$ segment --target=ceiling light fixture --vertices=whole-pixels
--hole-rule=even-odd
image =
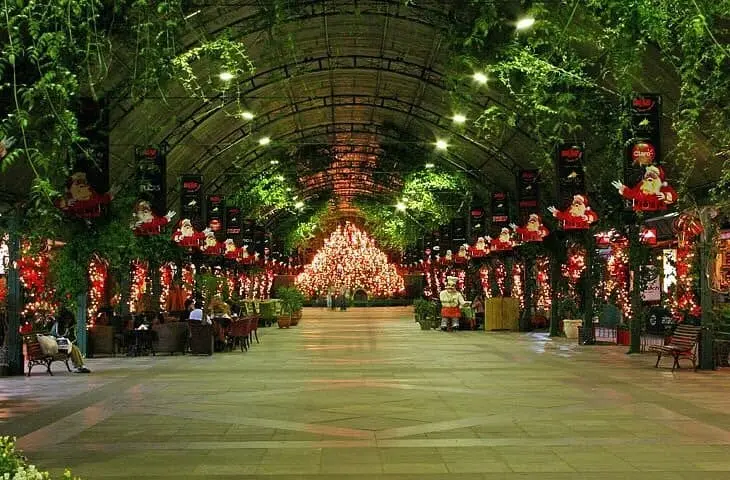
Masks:
[[[302,201],[297,201],[294,206],[298,209],[302,209],[304,206],[304,202]]]
[[[403,202],[398,202],[395,207],[396,207],[397,210],[401,211],[405,211],[407,207],[406,206]]]
[[[438,139],[435,144],[436,148],[439,150],[445,150],[448,148],[448,144],[445,140],[439,139]]]
[[[477,72],[473,74],[473,80],[480,84],[486,84],[488,80],[488,78],[486,74],[481,72]]]
[[[225,71],[223,73],[222,71],[219,75],[220,80],[225,81],[229,81],[233,79],[234,77],[234,75],[232,73]]]
[[[454,116],[452,118],[454,122],[454,123],[461,124],[465,123],[466,121],[467,120],[465,115],[461,114],[454,114]]]
[[[433,163],[426,163],[425,166],[426,169],[431,169],[435,167],[435,164]]]
[[[277,181],[284,181],[284,177],[282,175],[278,175],[276,178]]]
[[[263,137],[259,139],[259,145],[264,146],[268,145],[271,141],[270,137]]]
[[[519,19],[516,23],[515,28],[518,30],[524,30],[529,28],[533,26],[535,22],[535,18],[531,17],[526,17]]]
[[[279,161],[277,160],[271,160],[270,163],[272,165],[278,165],[279,163]]]
[[[248,120],[252,120],[254,118],[254,114],[251,112],[247,110],[246,111],[242,111],[239,115],[242,119]]]
[[[185,20],[189,19],[201,13],[201,10],[197,10],[184,17]]]

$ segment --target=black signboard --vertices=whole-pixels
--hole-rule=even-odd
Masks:
[[[216,238],[220,241],[225,240],[226,228],[225,201],[223,195],[208,195],[206,200],[206,212],[207,228],[211,229],[215,234]]]
[[[451,221],[451,238],[452,244],[451,249],[454,250],[455,248],[457,251],[459,246],[468,243],[467,241],[466,220],[462,218],[457,218]]]
[[[630,118],[630,129],[627,135],[625,158],[624,181],[626,185],[632,186],[641,180],[646,166],[661,164],[661,110],[662,100],[659,94],[640,94],[633,97],[629,106]]]
[[[203,175],[187,174],[180,177],[180,219],[189,219],[197,230],[202,230],[205,226],[203,216]]]
[[[236,245],[241,246],[243,230],[243,222],[241,208],[230,206],[226,208],[226,238],[232,239]]]
[[[139,187],[139,198],[143,200],[149,201],[155,214],[161,216],[165,215],[167,211],[166,164],[166,155],[157,147],[149,146],[145,147],[139,146],[135,146],[135,167],[137,180]]]
[[[245,219],[242,221],[241,246],[247,246],[249,253],[254,252],[254,238],[256,226],[256,222],[251,219]]]
[[[87,181],[97,193],[104,194],[110,190],[109,173],[109,116],[103,100],[98,101],[85,97],[78,100],[78,124],[79,134],[86,139],[79,142],[81,148],[77,149],[75,171],[86,173]]]
[[[518,206],[519,224],[524,225],[530,214],[539,214],[539,174],[538,170],[521,170],[518,175],[517,183],[518,195]]]
[[[563,210],[567,208],[572,201],[573,196],[578,194],[585,195],[586,191],[584,167],[585,155],[585,148],[583,144],[560,144],[557,150],[557,174],[558,200],[559,202],[558,209]]]
[[[509,218],[509,200],[507,192],[492,192],[491,219],[492,228],[496,227],[500,228],[506,226],[510,223]]]

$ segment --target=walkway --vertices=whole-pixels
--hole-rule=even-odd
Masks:
[[[32,461],[55,472],[67,465],[86,480],[107,478],[164,479],[256,478],[293,479],[541,479],[730,479],[730,372],[695,373],[688,369],[672,374],[668,368],[655,370],[651,356],[627,357],[620,347],[583,347],[533,334],[420,331],[407,309],[385,308],[331,312],[309,309],[298,327],[287,330],[263,329],[260,343],[247,353],[236,352],[204,357],[161,357],[94,359],[89,362],[94,373],[87,376],[61,373],[49,378],[39,368],[32,378],[0,379],[0,432],[17,435]]]

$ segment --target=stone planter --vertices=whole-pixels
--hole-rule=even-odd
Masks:
[[[298,324],[301,319],[302,315],[302,311],[298,310],[292,314],[290,325],[293,326],[299,325]]]
[[[287,314],[286,316],[282,315],[277,317],[277,321],[279,329],[280,328],[289,328],[291,325],[291,320],[289,316]]]
[[[583,319],[563,319],[563,331],[567,339],[574,339],[572,340],[578,339],[579,333],[577,328],[583,324]]]

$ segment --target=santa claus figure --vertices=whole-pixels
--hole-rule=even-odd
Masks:
[[[561,221],[562,228],[565,230],[585,230],[598,220],[598,215],[589,208],[588,203],[588,198],[584,195],[574,195],[571,205],[566,210],[562,211],[553,206],[549,207],[548,209],[554,217]]]
[[[529,215],[528,221],[524,227],[520,227],[514,224],[511,224],[512,229],[520,236],[521,241],[526,242],[542,242],[545,237],[549,234],[549,230],[543,225],[539,215],[534,213]]]
[[[456,256],[455,255],[454,261],[455,263],[460,264],[466,263],[468,260],[468,246],[469,245],[465,244],[460,246]]]
[[[226,239],[224,242],[224,257],[229,260],[236,260],[239,254],[239,250],[232,239]]]
[[[203,232],[204,238],[201,250],[204,254],[213,256],[217,255],[221,255],[223,252],[223,244],[218,241],[215,236],[215,232],[211,229],[205,229]]]
[[[449,265],[449,264],[453,263],[454,260],[452,250],[448,249],[446,252],[445,256],[440,259],[440,262],[445,265]]]
[[[240,250],[240,254],[238,260],[239,263],[244,264],[251,264],[253,260],[253,257],[249,254],[247,245],[244,245]]]
[[[203,232],[196,231],[189,219],[183,219],[180,224],[180,225],[173,234],[172,240],[180,246],[195,249],[200,248],[202,242],[206,236]]]
[[[459,326],[459,320],[461,316],[461,307],[465,302],[464,298],[460,292],[456,289],[458,278],[450,275],[447,279],[446,288],[440,292],[439,297],[441,304],[441,330],[450,330],[454,329],[458,330]]]
[[[478,258],[486,256],[489,253],[489,249],[487,245],[484,237],[478,237],[476,244],[472,247],[470,247],[469,252],[472,258]]]
[[[131,226],[136,236],[151,236],[160,234],[164,228],[171,220],[175,215],[175,211],[170,211],[164,216],[155,215],[149,202],[142,200],[135,205],[134,214],[134,222]]]
[[[677,198],[677,193],[665,180],[663,168],[653,165],[646,167],[642,180],[635,186],[631,188],[618,181],[612,182],[622,196],[627,199],[631,200],[634,211],[655,211],[666,210],[668,205],[674,203]]]
[[[512,250],[514,245],[511,232],[509,228],[503,227],[500,231],[500,233],[498,237],[494,239],[490,239],[490,245],[493,251],[505,251]]]
[[[82,172],[76,172],[68,180],[64,197],[57,202],[57,206],[65,213],[83,218],[94,218],[100,216],[102,206],[107,204],[113,199],[113,194],[109,192],[102,195],[98,194],[88,183],[86,173]]]

